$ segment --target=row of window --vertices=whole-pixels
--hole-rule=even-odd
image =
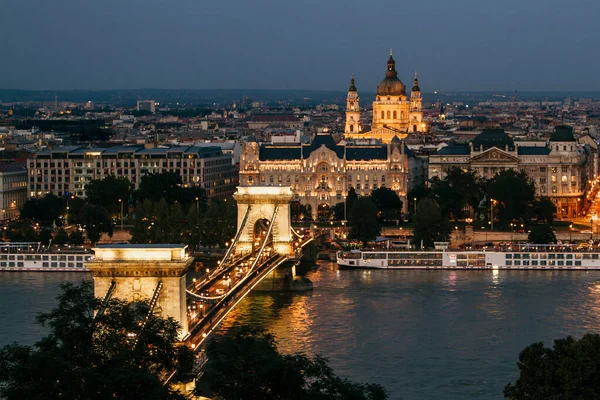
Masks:
[[[567,261],[561,260],[506,260],[506,266],[574,266],[581,266],[582,264],[581,260],[565,260]]]
[[[576,259],[599,260],[599,253],[506,253],[506,260],[515,259],[523,259],[527,260],[532,259]]]

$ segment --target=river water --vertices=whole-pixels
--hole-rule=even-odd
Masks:
[[[527,345],[540,340],[549,345],[552,339],[571,335],[579,337],[584,333],[600,331],[600,272],[538,271],[338,271],[334,263],[326,263],[308,274],[316,287],[311,294],[255,294],[242,301],[223,323],[222,332],[237,324],[251,324],[265,328],[275,335],[282,351],[325,355],[337,374],[357,381],[379,383],[388,389],[391,399],[501,399],[504,385],[516,379],[518,353]],[[52,309],[61,281],[77,282],[90,275],[78,273],[0,273],[0,345],[15,341],[30,345],[45,332],[33,322],[37,312]]]

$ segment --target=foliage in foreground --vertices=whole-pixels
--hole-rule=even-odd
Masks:
[[[225,400],[251,399],[320,400],[383,400],[388,398],[386,392],[381,386],[374,384],[361,384],[337,377],[327,363],[326,359],[320,357],[310,358],[302,354],[284,355],[279,353],[273,336],[264,332],[246,328],[242,328],[214,340],[207,347],[208,360],[196,388],[199,395],[203,390],[208,390]]]
[[[555,340],[553,348],[547,348],[541,343],[535,343],[527,347],[520,353],[518,364],[520,375],[518,379],[514,384],[510,383],[503,389],[505,398],[516,400],[587,400],[600,398],[600,334],[587,334],[578,341],[570,336],[564,339]]]
[[[94,320],[94,311],[99,309],[101,301],[94,298],[91,282],[84,282],[79,286],[65,283],[58,298],[59,305],[49,313],[38,315],[37,322],[50,328],[50,333],[32,346],[13,344],[0,348],[0,397],[7,400],[88,399],[185,399],[183,395],[161,384],[159,376],[164,371],[176,370],[175,381],[190,381],[195,357],[186,346],[177,344],[178,323],[171,318],[164,319],[154,315],[149,316],[144,330],[140,333],[140,323],[147,315],[148,307],[146,303],[128,304],[118,300],[110,300],[103,315]],[[137,334],[139,340],[136,344],[131,334]]]

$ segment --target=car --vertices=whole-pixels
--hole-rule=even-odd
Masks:
[[[587,242],[582,242],[577,246],[577,250],[586,249],[587,249],[591,248],[591,244]]]

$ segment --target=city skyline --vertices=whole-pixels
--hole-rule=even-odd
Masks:
[[[282,89],[345,90],[353,72],[359,91],[372,92],[384,74],[389,48],[393,48],[400,79],[408,86],[416,70],[424,92],[471,90],[567,91],[600,90],[600,76],[594,72],[600,57],[591,50],[598,47],[593,24],[600,12],[588,1],[575,2],[567,9],[558,1],[526,3],[514,1],[486,4],[465,0],[455,3],[410,3],[401,8],[387,0],[373,4],[332,1],[327,4],[304,2],[295,6],[266,0],[255,3],[239,2],[200,4],[190,2],[165,3],[155,0],[123,4],[112,1],[90,4],[66,0],[51,4],[26,0],[8,5],[0,19],[0,34],[8,39],[4,47],[4,62],[0,66],[0,88],[32,90],[93,90],[155,88],[165,89]]]

